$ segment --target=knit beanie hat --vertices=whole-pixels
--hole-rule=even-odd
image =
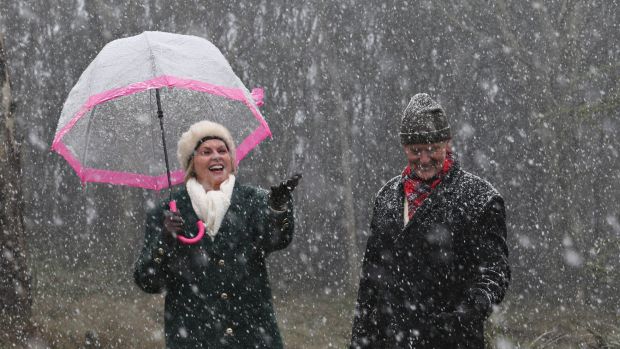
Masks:
[[[198,146],[204,142],[208,136],[217,139],[221,139],[227,146],[232,160],[233,172],[236,172],[236,153],[235,144],[231,135],[227,128],[218,123],[209,121],[200,121],[190,126],[190,127],[180,138],[177,145],[177,156],[179,163],[184,170],[187,170],[190,160]]]
[[[422,144],[442,142],[451,138],[450,127],[443,108],[426,93],[418,93],[412,97],[408,105],[404,111],[401,122],[400,135],[401,144]]]

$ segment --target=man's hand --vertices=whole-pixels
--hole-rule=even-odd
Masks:
[[[457,305],[456,311],[439,313],[434,316],[434,320],[436,327],[448,333],[458,332],[476,322],[486,318],[491,308],[491,304],[488,298],[481,292],[474,292],[476,291],[470,293],[465,302],[458,306]]]
[[[271,191],[269,195],[269,199],[268,201],[269,205],[272,209],[280,211],[285,210],[288,203],[292,197],[292,192],[298,184],[302,176],[299,172],[290,178],[284,181],[277,185],[271,187]]]

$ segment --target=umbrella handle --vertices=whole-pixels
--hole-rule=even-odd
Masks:
[[[176,212],[178,211],[177,207],[176,202],[175,200],[171,200],[169,203],[169,208],[171,212]]]
[[[198,233],[195,237],[191,238],[188,238],[180,234],[177,235],[177,239],[182,243],[187,245],[191,244],[195,244],[199,241],[204,237],[205,230],[205,226],[203,221],[202,220],[198,220],[197,225],[198,229]],[[169,204],[170,211],[175,212],[179,211],[178,210],[175,200],[171,200]]]

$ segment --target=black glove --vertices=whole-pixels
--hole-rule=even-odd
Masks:
[[[478,318],[486,318],[492,311],[492,306],[491,302],[487,296],[485,291],[476,288],[471,290],[468,294],[465,302],[460,305],[457,309],[457,311],[465,312],[469,314],[475,319]]]
[[[461,329],[461,323],[467,319],[464,318],[465,314],[460,312],[440,312],[442,313],[435,314],[431,320],[435,328],[437,328],[441,333],[446,334],[453,334],[459,332]]]
[[[456,307],[456,311],[450,312],[442,312],[434,315],[433,319],[435,327],[449,334],[453,333],[457,333],[462,331],[478,321],[482,321],[491,312],[491,303],[487,296],[481,291],[479,292],[475,291],[468,294],[466,301]]]
[[[299,172],[290,178],[282,182],[278,185],[272,186],[268,201],[269,205],[272,209],[280,211],[285,210],[288,203],[292,197],[292,192],[298,184],[302,176]]]
[[[163,241],[169,244],[173,242],[180,231],[182,231],[184,222],[182,217],[179,212],[173,212],[168,210],[164,210],[163,227]]]

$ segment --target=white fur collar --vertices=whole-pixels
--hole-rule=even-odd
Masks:
[[[230,202],[235,182],[235,176],[230,174],[228,179],[220,184],[220,190],[213,190],[205,191],[204,187],[194,178],[191,178],[187,181],[186,186],[193,208],[197,215],[205,224],[206,232],[213,240],[218,232],[224,217],[230,205]]]

